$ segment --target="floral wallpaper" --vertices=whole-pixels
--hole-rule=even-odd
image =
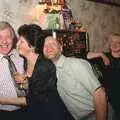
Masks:
[[[120,34],[120,7],[114,6],[107,4],[105,4],[93,2],[86,0],[68,0],[67,2],[69,6],[72,10],[74,17],[76,20],[80,20],[83,25],[87,27],[89,35],[90,50],[94,51],[103,50],[108,50],[108,46],[109,42],[108,37],[111,33],[115,32],[119,32]],[[116,1],[117,3],[117,0]],[[119,0],[118,1],[119,3]]]
[[[0,20],[4,20],[7,21],[12,24],[15,29],[17,29],[19,25],[20,25],[24,23],[28,22],[28,18],[27,20],[26,15],[28,10],[33,8],[36,4],[36,0],[0,0]]]

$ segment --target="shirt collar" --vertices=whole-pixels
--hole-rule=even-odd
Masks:
[[[56,67],[59,67],[60,68],[64,65],[65,57],[64,55],[61,55],[57,62],[55,63]]]
[[[1,60],[2,59],[4,55],[2,54],[0,54],[0,62]]]
[[[17,57],[18,55],[17,51],[18,50],[14,49],[7,55]],[[0,54],[0,61],[1,61],[4,55],[2,54]]]
[[[16,49],[14,49],[7,55],[11,56],[15,56],[14,57],[18,56],[18,53]]]

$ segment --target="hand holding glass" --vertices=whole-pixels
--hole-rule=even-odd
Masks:
[[[14,75],[14,77],[17,83],[20,84],[20,89],[27,89],[28,83],[26,74],[22,73],[20,73],[16,72]]]

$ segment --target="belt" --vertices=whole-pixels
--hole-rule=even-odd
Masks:
[[[0,112],[14,112],[22,110],[23,109],[19,109],[11,111],[7,110],[0,110]]]

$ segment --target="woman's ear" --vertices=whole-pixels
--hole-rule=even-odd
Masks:
[[[35,52],[35,48],[34,47],[30,47],[29,52],[35,53],[33,52]]]

